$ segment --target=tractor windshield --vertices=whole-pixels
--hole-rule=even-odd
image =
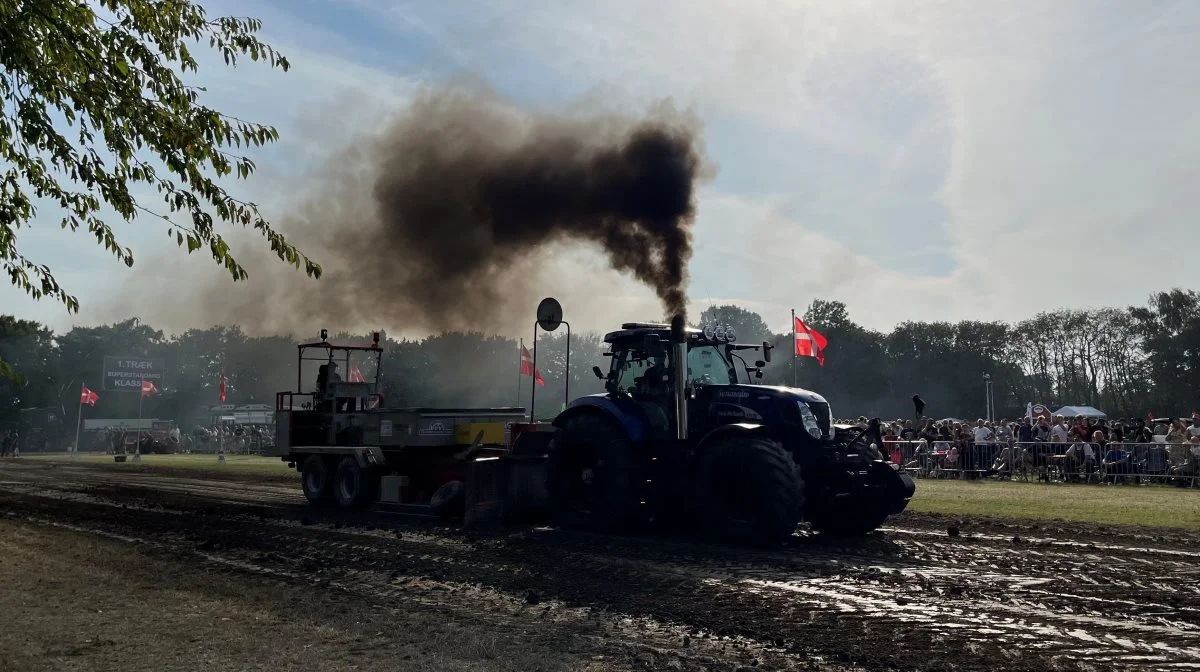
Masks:
[[[651,394],[664,385],[669,370],[665,353],[660,357],[651,356],[641,350],[619,350],[614,353],[613,362],[614,379],[619,390],[628,393],[640,392],[644,394]]]
[[[672,366],[670,351],[666,348],[656,353],[651,353],[639,347],[614,348],[610,378],[616,385],[617,390],[637,396],[650,396],[669,395]],[[688,349],[688,387],[711,385],[728,385],[737,383],[735,370],[730,364],[721,346],[711,345],[696,345]]]
[[[688,352],[688,386],[721,385],[737,384],[735,371],[726,359],[719,346],[705,345],[690,348]]]

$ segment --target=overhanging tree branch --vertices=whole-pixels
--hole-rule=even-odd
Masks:
[[[17,230],[33,224],[37,200],[55,203],[65,211],[59,225],[73,231],[83,228],[127,266],[134,263],[133,251],[121,244],[100,209],[107,206],[128,222],[140,212],[151,214],[167,224],[168,234],[190,253],[205,246],[236,282],[249,276],[213,227],[219,221],[257,230],[278,258],[318,278],[322,268],[279,234],[252,203],[230,196],[216,180],[232,175],[245,180],[256,170],[253,162],[224,148],[262,146],[279,139],[276,129],[219,112],[199,103],[202,87],[183,83],[179,74],[199,71],[190,49],[205,43],[232,66],[243,56],[288,71],[288,60],[256,36],[262,23],[247,16],[208,18],[203,8],[189,0],[98,0],[103,15],[79,0],[0,0],[0,164],[8,167],[0,177],[0,260],[12,283],[36,299],[53,296],[71,312],[78,311],[78,300],[57,283],[49,266],[33,264],[19,252]],[[185,224],[145,206],[130,189],[139,182],[154,187],[170,213],[182,213],[189,221]],[[76,131],[77,144],[61,133],[51,115],[55,114]]]

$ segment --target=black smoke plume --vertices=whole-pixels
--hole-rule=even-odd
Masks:
[[[267,259],[247,265],[251,278],[237,287],[221,285],[201,309],[208,321],[241,323],[249,332],[309,332],[317,325],[384,325],[428,331],[459,329],[489,330],[513,324],[512,313],[519,312],[521,326],[531,322],[536,301],[555,288],[537,285],[538,272],[555,243],[585,243],[607,257],[610,267],[634,276],[656,292],[667,315],[684,314],[697,184],[708,172],[696,120],[664,104],[635,119],[609,114],[524,112],[491,93],[473,88],[456,87],[422,92],[383,133],[362,138],[337,156],[322,174],[320,186],[281,223],[285,235],[324,267],[325,275],[317,281],[300,278],[289,268],[280,276],[277,261]],[[570,312],[584,313],[588,306],[575,306]]]

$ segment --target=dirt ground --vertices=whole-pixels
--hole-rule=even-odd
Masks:
[[[1200,535],[1189,532],[906,514],[865,540],[836,543],[801,534],[787,550],[756,552],[676,541],[594,536],[541,528],[520,528],[489,535],[390,514],[316,514],[304,504],[296,482],[154,472],[128,473],[91,465],[52,465],[17,460],[0,463],[0,613],[10,619],[0,633],[0,669],[306,669],[985,670],[1175,669],[1200,666]]]
[[[6,625],[0,632],[0,670],[401,670],[516,670],[599,669],[600,652],[557,651],[514,627],[515,638],[500,639],[495,631],[477,631],[469,618],[449,610],[431,613],[420,605],[398,602],[387,608],[346,599],[335,592],[308,590],[281,580],[258,580],[186,561],[174,554],[143,550],[140,545],[54,526],[9,520],[0,520],[0,613],[6,614]]]

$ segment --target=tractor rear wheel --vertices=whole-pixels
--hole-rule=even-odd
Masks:
[[[371,475],[357,463],[353,457],[346,457],[341,460],[334,474],[333,485],[334,496],[339,506],[345,509],[356,510],[364,508],[370,503],[372,494]]]
[[[638,468],[632,445],[623,432],[601,417],[593,415],[579,415],[567,420],[550,441],[546,466],[546,485],[549,508],[559,523],[565,526],[614,532],[629,531],[639,523]]]
[[[799,468],[791,455],[780,443],[764,437],[732,435],[721,439],[707,451],[701,462],[699,476],[698,525],[705,535],[726,543],[760,546],[781,544],[795,532],[802,515],[804,503],[804,485]]]
[[[321,455],[309,455],[301,465],[301,477],[304,494],[311,504],[318,506],[325,506],[331,503],[333,499],[332,481],[329,466]]]

